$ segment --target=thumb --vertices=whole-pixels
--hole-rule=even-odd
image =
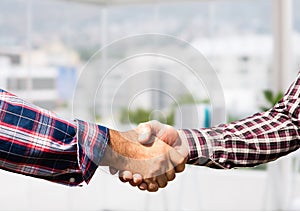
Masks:
[[[137,128],[138,134],[138,138],[139,142],[143,144],[147,144],[151,142],[150,141],[151,135],[155,135],[154,136],[159,138],[162,139],[166,129],[166,125],[159,122],[160,121],[153,120],[148,122],[142,123],[140,123]]]
[[[142,123],[138,125],[137,129],[138,137],[138,141],[142,144],[147,144],[151,141],[150,140],[152,134],[151,127],[148,123],[147,121],[146,123]]]

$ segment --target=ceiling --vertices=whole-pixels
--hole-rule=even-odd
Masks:
[[[120,5],[137,4],[147,4],[156,3],[173,2],[184,2],[191,1],[204,1],[202,0],[65,0],[65,1],[85,3],[91,4],[106,5]]]

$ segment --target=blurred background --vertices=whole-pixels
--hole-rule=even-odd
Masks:
[[[104,72],[98,71],[93,77],[78,81],[89,59],[100,49],[114,41],[130,36],[147,33],[166,34],[187,42],[204,55],[216,72],[222,87],[225,103],[219,113],[214,114],[220,122],[229,122],[243,118],[271,107],[282,95],[296,77],[299,70],[300,54],[300,14],[296,12],[300,5],[300,0],[198,0],[191,1],[165,0],[19,0],[0,0],[0,87],[9,91],[37,105],[55,112],[66,119],[73,119],[72,107],[75,88],[80,88],[81,95],[89,97],[91,89],[88,85],[95,85]],[[2,171],[0,175],[1,197],[0,210],[295,210],[300,209],[299,153],[295,152],[284,159],[254,168],[224,171],[188,166],[184,173],[177,175],[176,180],[157,193],[149,194],[123,184],[115,177],[110,176],[104,169],[99,169],[89,185],[81,188],[70,188],[31,178]],[[91,109],[87,102],[79,112],[81,119],[90,119],[113,128],[115,123],[123,130],[140,122],[155,119],[174,126],[193,127],[210,127],[212,114],[210,99],[204,87],[193,80],[193,76],[182,76],[179,81],[156,71],[147,73],[134,81],[147,79],[150,86],[164,90],[172,90],[172,95],[185,111],[189,112],[191,108],[196,108],[198,114],[196,121],[191,117],[178,121],[178,111],[168,95],[152,92],[136,98],[132,107],[128,107],[128,91],[131,87],[125,87],[115,94],[115,90],[136,63],[126,65],[105,80],[102,97],[96,99],[96,111]],[[118,58],[134,49],[142,49],[153,44],[145,42],[124,45],[121,52],[116,51],[111,57]],[[154,66],[156,70],[176,68],[173,64],[161,65],[152,59],[146,62],[149,71]],[[163,48],[171,48],[167,42],[158,44]],[[116,99],[111,107],[111,97],[116,95]],[[136,62],[145,66],[145,60]],[[181,82],[189,88],[183,89]]]

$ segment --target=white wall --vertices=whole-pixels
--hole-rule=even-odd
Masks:
[[[132,188],[128,185],[121,182],[117,178],[106,173],[103,169],[99,169],[89,185],[81,188],[71,188],[41,180],[11,173],[4,171],[0,171],[0,200],[1,198],[0,210],[265,210],[264,204],[266,192],[266,172],[262,171],[236,170],[215,170],[202,167],[187,167],[186,171],[178,175],[174,181],[169,183],[168,187],[156,193],[149,193],[140,191],[136,188]],[[296,190],[300,191],[299,186],[300,179],[298,179],[298,186]],[[296,195],[300,195],[299,191]]]

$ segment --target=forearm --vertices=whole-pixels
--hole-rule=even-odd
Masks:
[[[291,123],[283,123],[266,131],[256,125],[251,128],[246,125],[251,124],[252,118],[248,118],[243,127],[239,124],[243,122],[238,122],[227,125],[214,128],[194,130],[185,130],[181,131],[181,135],[189,144],[189,158],[188,163],[192,164],[208,166],[214,168],[251,167],[274,160],[289,153],[298,149],[300,137],[298,127]],[[260,116],[255,115],[254,119],[263,119],[268,118],[262,115]],[[243,128],[238,131],[232,131],[231,129],[238,127]],[[270,119],[268,123],[273,123]],[[256,132],[261,131],[261,134]]]
[[[139,143],[137,139],[137,132],[133,130],[125,132],[121,132],[110,130],[110,139],[108,143],[108,146],[105,151],[104,157],[100,165],[107,165],[114,168],[118,170],[126,170],[132,173],[137,173],[145,179],[160,176],[172,170],[176,167],[178,172],[182,171],[184,169],[185,159],[177,151],[161,140],[153,136],[150,139],[150,143],[146,145]]]
[[[0,89],[0,168],[10,171],[48,180],[68,185],[78,185],[84,181],[89,182],[98,165],[93,162],[94,158],[90,146],[98,146],[103,147],[98,149],[98,155],[96,161],[101,159],[103,150],[108,138],[108,132],[95,125],[87,132],[84,126],[89,124],[78,120],[75,122],[70,122],[62,119],[49,111],[43,109],[26,102],[14,95]]]
[[[139,160],[140,161],[149,159],[154,157],[153,151],[150,147],[154,147],[158,146],[158,143],[150,146],[145,146],[137,142],[137,133],[133,130],[125,132],[121,132],[110,129],[109,132],[109,136],[110,138],[102,160],[100,163],[101,166],[119,166],[114,168],[124,168],[129,161]],[[156,149],[160,151],[163,151],[166,147],[161,148],[163,149]]]
[[[259,113],[242,120],[228,124],[206,129],[192,130],[187,129],[179,131],[181,139],[188,143],[189,151],[189,158],[188,163],[199,165],[203,165],[215,168],[227,168],[253,166],[271,161],[276,159],[298,149],[300,145],[300,107],[299,109],[300,99],[299,94],[300,80],[298,75],[297,80],[293,83],[285,95],[283,99],[267,112]]]

